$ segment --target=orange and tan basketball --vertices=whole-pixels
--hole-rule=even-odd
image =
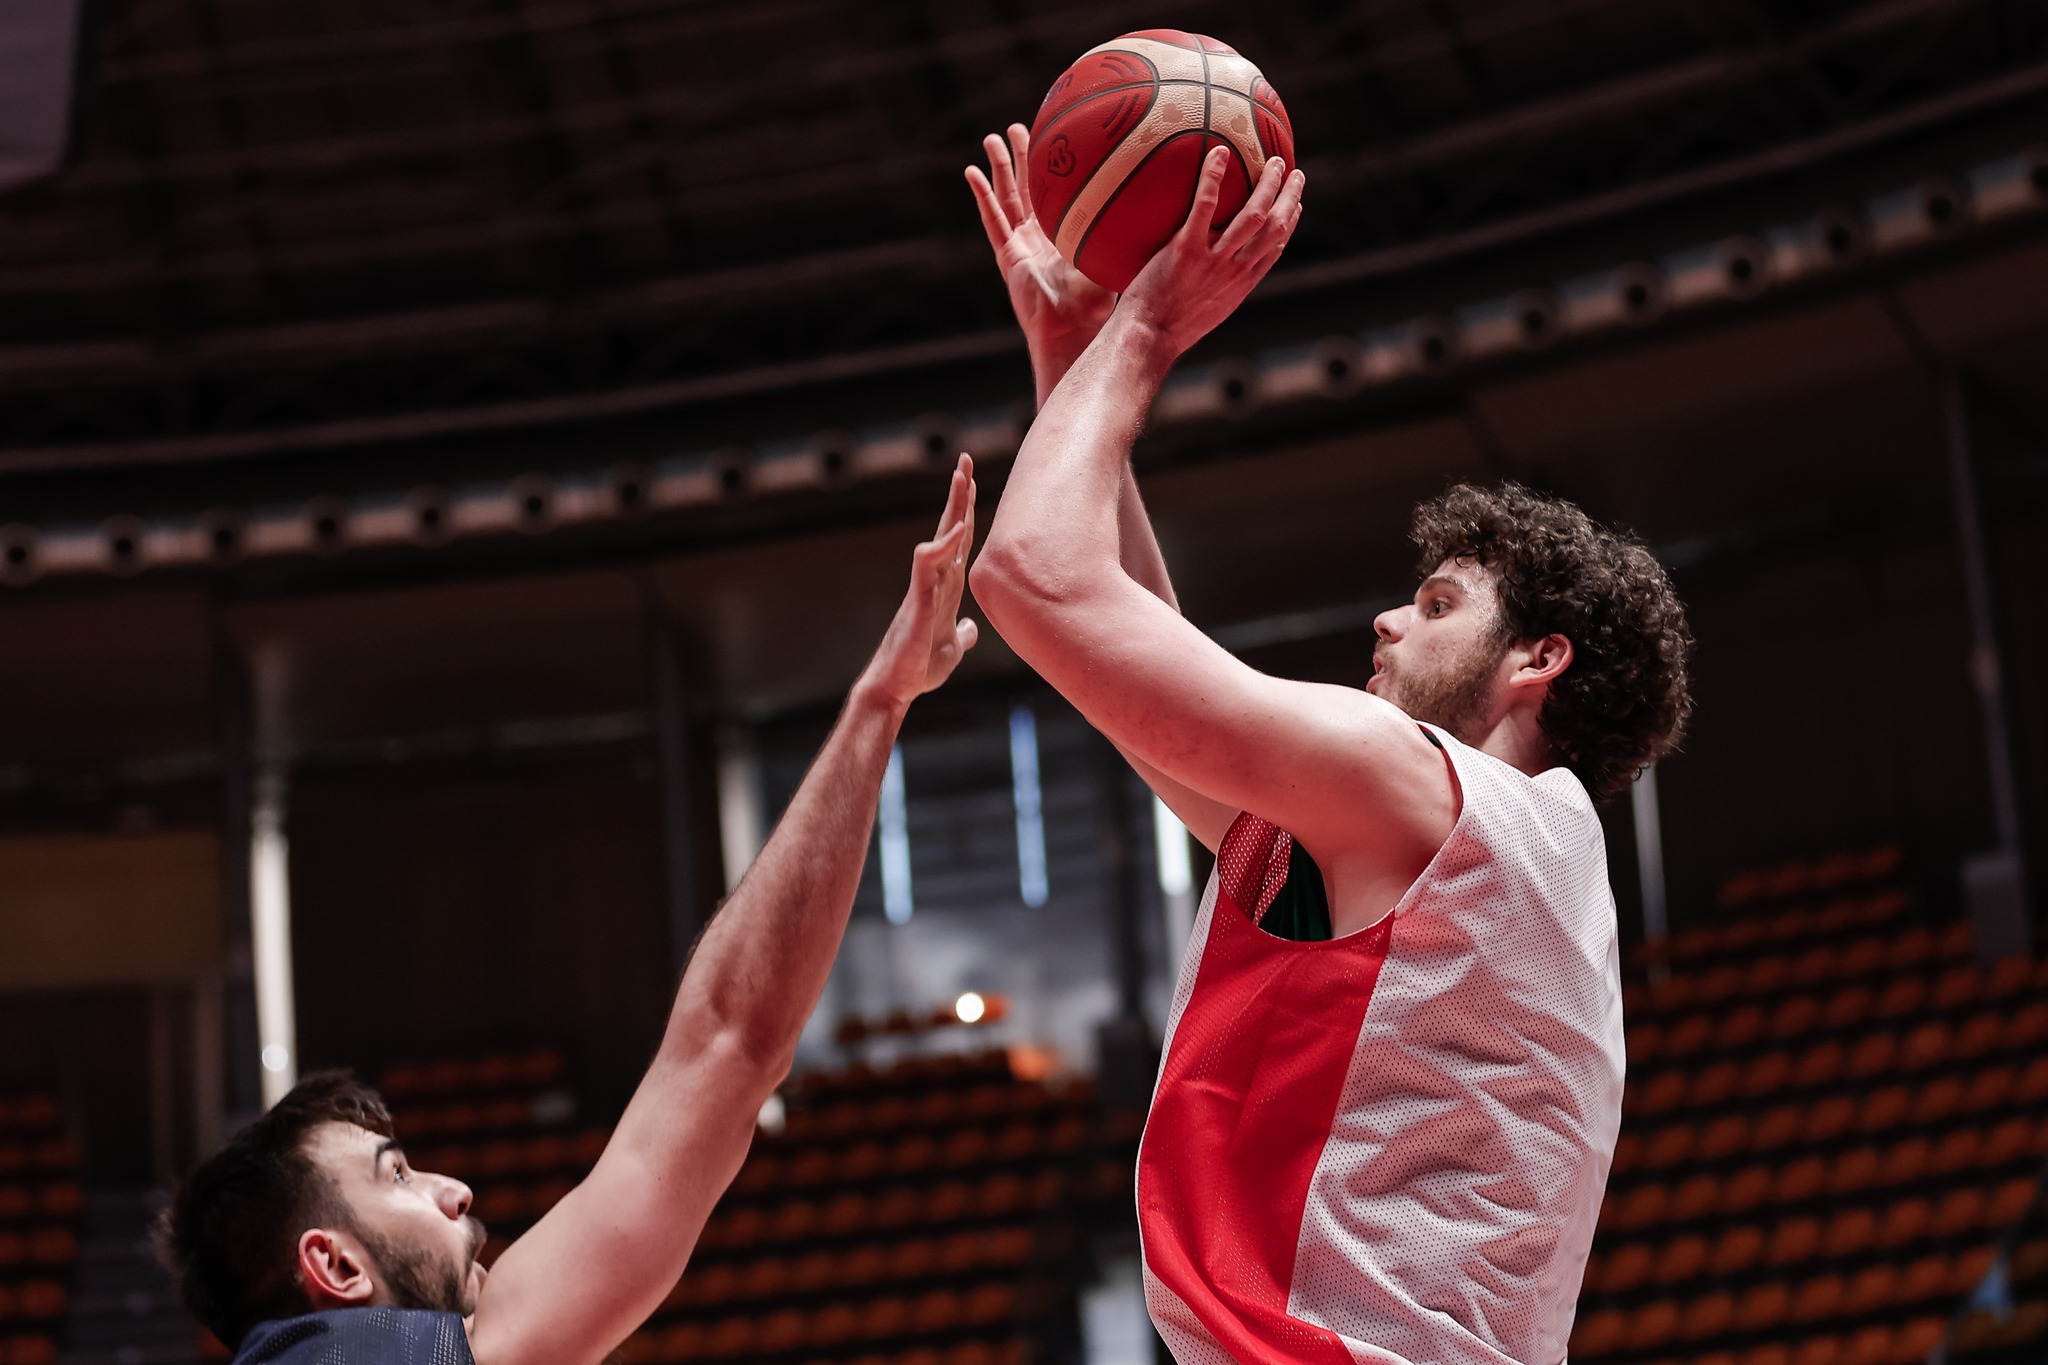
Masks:
[[[1244,203],[1267,157],[1278,155],[1292,168],[1294,153],[1291,125],[1278,95],[1253,64],[1220,41],[1176,30],[1154,29],[1123,35],[1084,54],[1053,84],[1034,122],[1028,172],[1033,204],[1041,225],[1064,256],[1093,281],[1120,293],[1186,219],[1204,156],[1219,142],[1233,152],[1214,226],[1219,231]]]

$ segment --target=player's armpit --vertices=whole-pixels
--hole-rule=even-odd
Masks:
[[[1340,934],[1367,923],[1389,908],[1447,838],[1458,813],[1458,796],[1443,756],[1409,717],[1389,703],[1357,689],[1271,678],[1238,660],[1121,572],[1049,580],[1024,564],[986,555],[974,588],[985,611],[1006,642],[1125,753],[1218,807],[1252,812],[1292,833],[1323,868]]]

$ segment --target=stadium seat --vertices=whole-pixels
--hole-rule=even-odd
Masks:
[[[1786,1104],[1772,1107],[1756,1123],[1752,1131],[1751,1148],[1759,1152],[1772,1152],[1790,1144],[1800,1137],[1806,1122],[1805,1112],[1798,1106]]]
[[[1966,1089],[1962,1105],[1963,1112],[1978,1113],[2002,1107],[2012,1094],[2017,1074],[2010,1065],[1995,1065],[1976,1072]]]
[[[1685,1306],[1675,1333],[1680,1339],[1690,1341],[1710,1340],[1725,1333],[1736,1317],[1736,1300],[1728,1291],[1713,1291],[1695,1298]]]
[[[1976,1128],[1965,1127],[1951,1130],[1943,1135],[1930,1152],[1927,1168],[1931,1175],[1938,1178],[1952,1176],[1971,1169],[1977,1164],[1982,1145],[1982,1136]]]
[[[1973,1060],[1996,1050],[2000,1045],[2005,1026],[2003,1019],[1996,1011],[1985,1010],[1970,1016],[1956,1032],[1952,1055],[1959,1060]]]
[[[1849,1316],[1862,1316],[1887,1311],[1895,1300],[1899,1281],[1899,1270],[1889,1262],[1864,1267],[1849,1280],[1842,1301],[1843,1312]]]
[[[1847,1283],[1842,1275],[1836,1272],[1825,1272],[1803,1280],[1794,1295],[1789,1315],[1793,1321],[1804,1323],[1820,1322],[1833,1317],[1840,1311],[1847,1293]]]
[[[1699,1274],[1707,1262],[1709,1246],[1705,1238],[1695,1234],[1686,1234],[1673,1238],[1664,1244],[1657,1254],[1650,1278],[1656,1283],[1668,1286],[1686,1283]]]
[[[1697,1133],[1693,1125],[1681,1122],[1660,1128],[1649,1139],[1643,1150],[1641,1164],[1648,1170],[1664,1170],[1685,1163],[1692,1155]]]
[[[1765,1262],[1772,1267],[1778,1269],[1800,1264],[1813,1258],[1819,1252],[1823,1229],[1816,1217],[1798,1216],[1782,1220],[1771,1229],[1765,1248]]]
[[[1851,1080],[1864,1081],[1887,1074],[1900,1060],[1899,1040],[1891,1030],[1877,1030],[1861,1037],[1850,1050],[1842,1069]],[[1808,1084],[1822,1084],[1822,1081],[1809,1081]]]
[[[1794,1204],[1803,1203],[1817,1196],[1826,1187],[1829,1171],[1828,1164],[1815,1155],[1795,1159],[1778,1169],[1773,1180],[1771,1194],[1773,1201],[1780,1204]]]
[[[1966,1092],[1962,1080],[1953,1076],[1942,1076],[1927,1082],[1914,1095],[1911,1120],[1915,1126],[1932,1127],[1939,1125],[1961,1110]]]
[[[1869,1092],[1860,1105],[1856,1125],[1859,1132],[1870,1134],[1886,1132],[1900,1125],[1911,1111],[1913,1100],[1912,1092],[1902,1085],[1893,1084],[1880,1087]]]
[[[1929,1233],[1937,1239],[1948,1239],[1974,1231],[1983,1220],[1984,1197],[1981,1191],[1973,1187],[1965,1187],[1948,1191],[1935,1205],[1929,1224]]]
[[[1769,1167],[1761,1164],[1752,1164],[1738,1170],[1721,1184],[1717,1209],[1724,1215],[1739,1215],[1758,1208],[1769,1198],[1773,1185],[1773,1173]]]
[[[1857,1115],[1857,1101],[1852,1095],[1838,1094],[1822,1098],[1805,1111],[1800,1137],[1807,1144],[1818,1145],[1830,1142],[1849,1130]]]
[[[2038,1189],[2038,1181],[2033,1175],[2013,1177],[2000,1184],[1985,1201],[1980,1225],[1987,1231],[1999,1232],[2019,1222],[2034,1202]]]
[[[1882,1161],[1876,1148],[1868,1145],[1859,1145],[1839,1155],[1828,1169],[1825,1185],[1827,1193],[1834,1198],[1841,1198],[1869,1188],[1880,1181],[1882,1170]]]
[[[1789,1082],[1801,1089],[1814,1089],[1833,1083],[1842,1072],[1846,1059],[1842,1045],[1834,1041],[1826,1041],[1809,1047],[1800,1054],[1794,1064]],[[1876,1072],[1866,1072],[1860,1074],[1871,1075]]]
[[[1844,1340],[1841,1352],[1836,1365],[1887,1365],[1893,1346],[1894,1333],[1890,1325],[1879,1324],[1864,1327],[1848,1335]]]
[[[1791,1293],[1781,1281],[1773,1280],[1751,1286],[1739,1298],[1735,1321],[1736,1329],[1745,1334],[1759,1334],[1773,1330],[1784,1321],[1791,1305]]]
[[[1868,1208],[1854,1207],[1837,1211],[1829,1218],[1822,1236],[1822,1254],[1829,1259],[1838,1260],[1860,1255],[1875,1242],[1878,1227],[1876,1215]]]
[[[1673,1339],[1677,1334],[1681,1319],[1680,1305],[1671,1298],[1656,1298],[1642,1305],[1629,1317],[1623,1348],[1633,1353],[1655,1350]]]
[[[1708,1273],[1718,1277],[1733,1277],[1743,1274],[1756,1264],[1763,1254],[1765,1242],[1762,1230],[1753,1225],[1742,1224],[1726,1228],[1716,1241],[1708,1261]]]
[[[1882,1185],[1895,1188],[1912,1184],[1921,1178],[1927,1167],[1931,1154],[1931,1146],[1925,1137],[1911,1136],[1891,1144],[1884,1152],[1878,1180]]]
[[[1779,1041],[1792,1040],[1812,1031],[1818,1025],[1821,1015],[1820,999],[1808,992],[1788,997],[1779,1003],[1772,1014],[1768,1028],[1769,1037]]]
[[[1605,1309],[1580,1315],[1575,1321],[1569,1345],[1569,1356],[1588,1359],[1606,1356],[1615,1353],[1625,1336],[1628,1324],[1626,1315],[1617,1309]]]

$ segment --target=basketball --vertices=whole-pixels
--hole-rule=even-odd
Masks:
[[[1278,95],[1253,64],[1215,39],[1171,29],[1150,29],[1124,35],[1084,53],[1051,87],[1032,126],[1028,178],[1040,225],[1066,259],[1095,283],[1120,293],[1187,218],[1204,156],[1219,142],[1233,152],[1213,228],[1220,231],[1245,203],[1268,156],[1279,155],[1291,170],[1294,156],[1292,127]]]

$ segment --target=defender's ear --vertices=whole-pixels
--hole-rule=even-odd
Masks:
[[[1510,687],[1543,687],[1551,683],[1567,669],[1574,656],[1573,646],[1568,637],[1554,633],[1538,639],[1523,642],[1516,646],[1518,662],[1510,678]]]
[[[313,1228],[302,1233],[297,1249],[298,1271],[302,1284],[315,1311],[331,1308],[367,1306],[377,1292],[363,1250],[353,1237],[339,1230]]]

